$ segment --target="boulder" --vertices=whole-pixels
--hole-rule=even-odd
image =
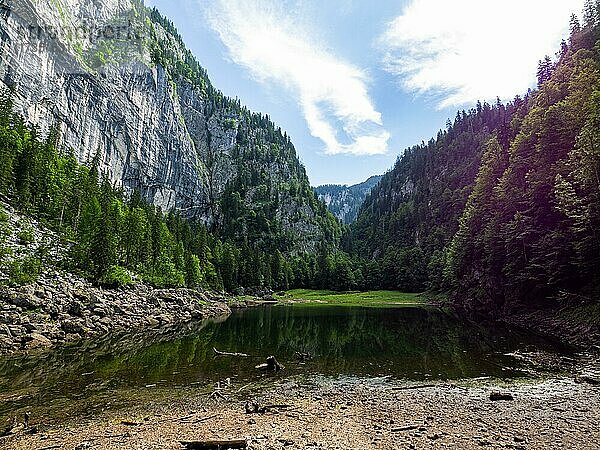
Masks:
[[[71,320],[66,320],[68,321],[64,321],[61,325],[62,330],[67,334],[83,334],[83,326],[76,322]]]
[[[47,348],[53,346],[52,341],[45,336],[35,332],[25,337],[24,342],[24,347],[27,349]]]
[[[33,310],[37,309],[41,307],[44,302],[32,293],[23,293],[17,292],[8,297],[9,302],[18,307],[22,308],[26,310]]]
[[[84,313],[85,309],[84,305],[79,301],[75,300],[70,303],[67,309],[67,313],[73,316],[82,317]]]

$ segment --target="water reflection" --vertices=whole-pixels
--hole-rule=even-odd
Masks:
[[[0,361],[0,410],[0,417],[25,406],[43,405],[60,399],[64,403],[125,388],[142,388],[148,385],[175,386],[207,383],[231,377],[241,382],[252,381],[264,376],[253,368],[268,355],[275,355],[288,368],[280,377],[302,374],[332,376],[354,376],[365,377],[388,376],[413,380],[470,378],[483,376],[516,377],[526,375],[520,362],[504,354],[525,349],[557,350],[553,345],[543,340],[508,329],[478,327],[463,323],[435,309],[421,308],[385,309],[295,306],[259,308],[237,311],[226,320],[212,321],[165,330],[135,333],[98,341],[82,343],[37,356],[7,358]],[[257,358],[214,357],[213,347],[223,350],[247,353]],[[298,361],[294,354],[299,351],[311,353],[313,358],[305,362]]]

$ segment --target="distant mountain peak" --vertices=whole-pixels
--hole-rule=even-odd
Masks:
[[[329,210],[342,222],[346,224],[350,224],[356,220],[360,208],[366,197],[374,187],[378,184],[382,177],[381,175],[374,175],[363,182],[352,186],[331,184],[319,186],[313,189],[320,199],[324,202]]]

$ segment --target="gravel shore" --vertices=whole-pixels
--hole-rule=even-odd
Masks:
[[[359,380],[348,382],[314,381],[310,383],[283,380],[252,394],[252,388],[225,387],[217,396],[206,390],[187,390],[174,397],[167,393],[155,392],[125,411],[102,414],[87,421],[64,423],[30,422],[28,427],[15,430],[16,434],[0,439],[0,447],[10,449],[179,449],[184,448],[180,442],[222,439],[246,439],[250,449],[374,449],[436,448],[595,449],[600,441],[600,387],[566,377],[542,380],[502,384],[490,380],[426,385],[411,385]],[[245,402],[255,400],[261,407],[268,406],[265,413],[246,414]],[[510,394],[514,400],[492,401],[489,395],[495,392]]]

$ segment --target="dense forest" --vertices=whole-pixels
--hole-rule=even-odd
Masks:
[[[563,41],[555,59],[547,57],[539,63],[538,88],[508,103],[479,104],[472,110],[459,112],[454,120],[431,141],[407,150],[365,201],[356,224],[344,239],[344,245],[350,253],[378,262],[380,286],[403,290],[433,289],[453,293],[472,308],[509,307],[523,300],[533,306],[552,305],[556,299],[581,302],[598,298],[600,250],[598,231],[600,226],[600,56],[599,28],[600,6],[597,2],[587,1],[582,25],[575,15],[571,19],[571,33],[568,41]]]

